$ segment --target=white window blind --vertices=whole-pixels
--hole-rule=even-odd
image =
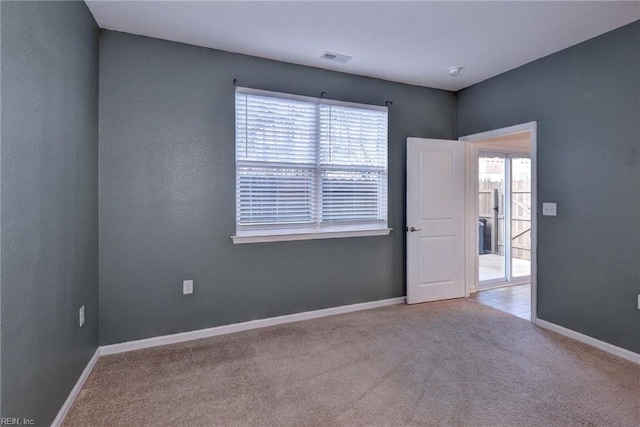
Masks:
[[[243,88],[236,88],[236,231],[238,236],[277,233],[309,233],[351,230],[382,229],[387,227],[387,108],[275,93]]]

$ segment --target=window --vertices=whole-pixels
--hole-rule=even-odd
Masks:
[[[236,88],[236,234],[233,238],[235,243],[388,234],[387,215],[387,107],[348,103],[241,88]]]

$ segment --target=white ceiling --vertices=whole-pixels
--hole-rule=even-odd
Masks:
[[[260,1],[118,1],[86,1],[100,28],[108,29],[332,70],[455,91],[629,23],[640,19],[640,1],[558,2],[551,1],[473,2],[454,1],[442,2],[412,1],[306,1],[294,2]],[[325,50],[354,57],[347,65],[318,59]],[[464,67],[459,77],[449,77],[447,69],[455,64]]]

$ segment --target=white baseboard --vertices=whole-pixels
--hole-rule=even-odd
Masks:
[[[631,351],[599,340],[564,327],[555,324],[538,318],[535,323],[538,326],[565,336],[599,349],[606,352],[638,364],[640,364],[640,354]]]
[[[210,328],[175,334],[109,345],[97,348],[93,356],[90,360],[52,423],[52,427],[60,427],[100,356],[125,352],[146,348],[227,334],[300,321],[359,311],[404,303],[406,297],[399,297],[388,299],[336,307],[281,316]],[[621,348],[538,318],[535,322],[537,326],[568,337],[640,365],[640,354]]]
[[[79,378],[51,425],[53,427],[60,427],[79,393],[94,367],[101,354],[100,348],[97,348],[94,354],[87,364]]]
[[[347,313],[404,303],[406,297],[399,297],[389,299],[329,308],[262,319],[180,333],[102,346],[100,350],[100,355],[108,355],[181,342],[233,333],[283,324]]]

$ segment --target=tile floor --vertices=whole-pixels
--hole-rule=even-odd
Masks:
[[[529,321],[531,317],[531,297],[530,284],[526,284],[505,286],[503,287],[479,291],[470,297],[481,303],[522,318]]]

